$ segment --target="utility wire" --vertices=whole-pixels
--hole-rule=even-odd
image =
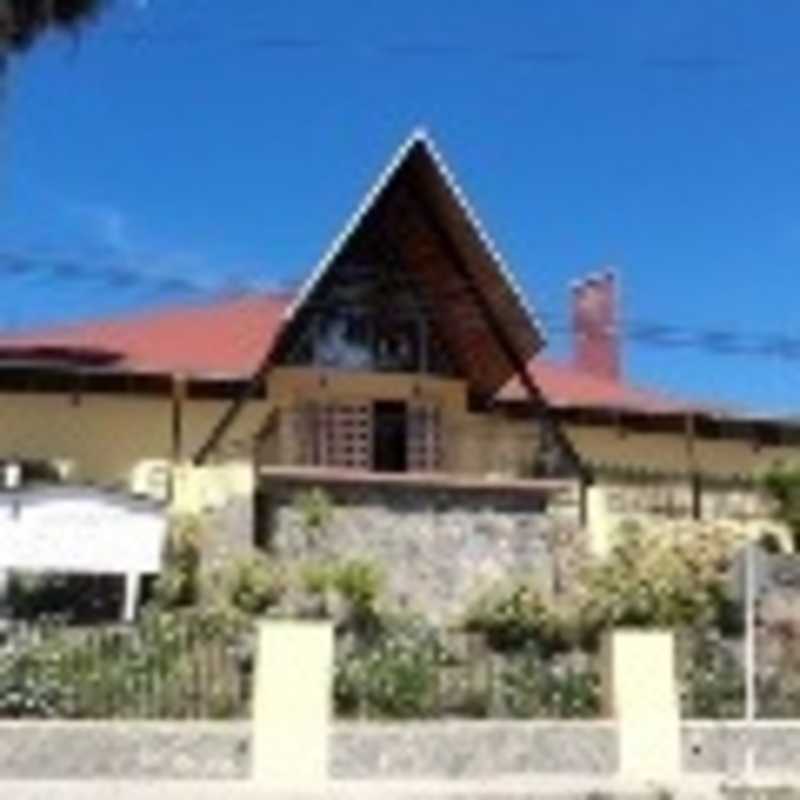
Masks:
[[[200,281],[185,276],[160,274],[126,265],[88,265],[75,258],[38,256],[18,251],[2,250],[0,254],[0,276],[9,278],[34,276],[66,284],[101,284],[117,291],[144,289],[151,295],[167,297],[190,297],[194,299],[213,300],[258,294],[270,294],[290,296],[300,283],[295,281],[269,285],[229,278],[218,281]],[[535,308],[535,314],[544,324],[546,334],[557,335],[569,334],[598,339],[618,338],[635,344],[664,349],[689,349],[716,356],[741,356],[800,361],[800,335],[786,332],[751,331],[724,327],[689,326],[649,319],[625,318],[612,325],[601,326],[595,325],[577,334],[573,322],[566,312]],[[472,306],[466,290],[450,290],[443,295],[436,295],[437,303],[456,303],[458,322],[463,327],[480,324],[482,318]],[[331,304],[319,304],[319,311],[331,310]],[[312,299],[306,307],[314,311],[315,305]],[[428,304],[429,311],[437,310]]]
[[[486,59],[511,63],[548,66],[610,66],[628,70],[632,68],[687,73],[711,73],[737,69],[781,65],[776,59],[745,60],[739,57],[719,56],[705,52],[694,54],[667,52],[650,55],[631,54],[553,47],[547,45],[522,47],[498,46],[459,41],[411,39],[394,41],[377,41],[362,39],[338,39],[322,37],[286,35],[256,31],[245,33],[180,29],[154,31],[143,29],[107,30],[97,34],[96,40],[114,41],[136,47],[143,45],[174,47],[222,46],[300,55],[315,52],[354,56],[376,56],[396,59],[429,58],[444,60]]]

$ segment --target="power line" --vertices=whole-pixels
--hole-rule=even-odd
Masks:
[[[0,250],[0,275],[11,277],[24,277],[33,276],[54,281],[93,284],[99,283],[118,290],[144,289],[157,295],[195,295],[213,297],[223,295],[265,292],[284,293],[292,286],[288,281],[284,284],[264,284],[247,281],[235,276],[224,276],[222,280],[200,280],[175,273],[159,273],[151,270],[113,263],[102,265],[87,263],[76,257],[53,257],[9,250]]]
[[[614,325],[596,326],[578,333],[566,312],[535,308],[536,316],[544,322],[545,333],[552,335],[575,335],[604,340],[614,338],[651,348],[692,350],[715,356],[765,358],[789,361],[800,361],[800,335],[783,332],[749,331],[725,327],[690,326],[650,319],[624,318]],[[176,298],[188,296],[194,298],[211,300],[258,294],[292,295],[300,282],[258,283],[228,276],[216,281],[203,281],[175,274],[161,274],[128,265],[91,265],[70,257],[48,257],[16,251],[0,250],[0,276],[19,277],[34,275],[67,284],[101,284],[118,291],[143,289],[151,295]],[[461,326],[480,325],[483,318],[468,304],[458,307],[458,321]],[[436,297],[438,302],[459,302],[469,299],[466,291],[455,289]],[[437,311],[429,302],[426,307],[431,311]]]
[[[475,58],[516,63],[523,65],[582,66],[594,67],[600,65],[630,69],[634,67],[648,70],[687,73],[712,73],[737,69],[780,65],[777,60],[757,60],[704,53],[691,54],[668,52],[651,55],[624,54],[546,46],[528,47],[494,46],[469,42],[413,39],[383,42],[363,39],[340,39],[255,32],[233,34],[222,31],[182,30],[156,31],[141,29],[103,31],[97,38],[135,46],[145,45],[164,46],[223,46],[301,55],[313,52],[402,59],[427,58],[442,60],[461,60]]]

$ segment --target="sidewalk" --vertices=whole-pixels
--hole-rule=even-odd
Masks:
[[[672,786],[632,782],[603,776],[526,777],[495,779],[483,781],[447,780],[421,781],[334,781],[323,787],[270,787],[245,781],[168,782],[162,781],[22,781],[0,782],[0,796],[15,800],[151,800],[253,800],[264,798],[271,800],[401,800],[526,800],[572,800],[598,794],[629,798],[655,798],[666,791],[679,800],[706,800],[720,796],[721,780],[719,776],[686,776]]]

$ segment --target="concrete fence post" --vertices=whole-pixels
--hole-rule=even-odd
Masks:
[[[278,786],[311,786],[325,782],[328,777],[328,749],[332,700],[333,651],[333,627],[331,622],[301,621],[265,621],[259,624],[254,684],[252,756],[252,776],[254,780]]]
[[[623,629],[614,631],[605,639],[603,657],[603,699],[605,712],[618,722],[620,773],[626,777],[649,780],[668,780],[677,778],[681,770],[680,719],[675,666],[675,637],[672,631]]]
[[[586,524],[589,534],[589,550],[591,555],[597,558],[603,558],[607,557],[613,546],[614,519],[609,509],[607,487],[599,485],[588,486],[586,493]]]

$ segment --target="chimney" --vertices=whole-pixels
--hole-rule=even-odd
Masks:
[[[618,296],[616,275],[611,270],[591,275],[572,285],[572,311],[574,363],[579,370],[605,379],[617,381],[621,376],[621,363],[618,310],[617,305]]]

